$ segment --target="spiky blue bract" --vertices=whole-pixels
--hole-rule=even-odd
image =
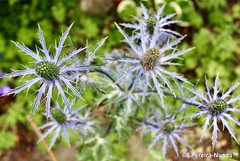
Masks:
[[[208,128],[208,127],[213,128],[212,137],[212,144],[213,148],[214,148],[217,142],[217,135],[220,130],[218,127],[218,122],[222,122],[224,128],[225,126],[227,130],[237,143],[239,143],[239,142],[233,130],[227,121],[227,119],[232,122],[238,124],[236,125],[240,126],[240,121],[239,121],[232,116],[231,116],[230,112],[235,112],[240,113],[240,109],[236,108],[232,108],[234,106],[230,104],[237,102],[239,99],[240,101],[240,96],[238,96],[233,98],[232,99],[231,94],[235,89],[239,87],[240,83],[237,83],[231,87],[224,93],[220,94],[219,83],[219,76],[217,75],[215,79],[215,82],[213,87],[211,88],[208,82],[207,78],[205,78],[206,92],[203,93],[198,91],[197,90],[188,88],[192,93],[196,95],[197,98],[195,99],[190,100],[199,106],[200,111],[196,113],[189,116],[187,117],[193,118],[199,116],[206,116],[205,123],[203,127],[202,132],[201,141]]]
[[[55,47],[56,50],[54,54],[50,54],[48,49],[46,45],[42,30],[39,25],[38,27],[39,31],[38,34],[41,47],[36,47],[36,53],[24,45],[17,42],[13,42],[19,49],[27,55],[35,59],[35,67],[33,68],[26,67],[26,70],[16,71],[5,75],[5,77],[11,77],[31,75],[35,77],[31,80],[27,80],[25,84],[21,86],[16,88],[5,94],[6,95],[17,94],[27,88],[28,88],[37,83],[41,84],[37,91],[37,95],[34,101],[33,106],[32,112],[33,114],[41,102],[41,98],[45,95],[46,99],[46,111],[49,113],[53,90],[57,88],[58,92],[61,96],[68,108],[69,106],[69,102],[66,96],[67,91],[64,89],[63,85],[69,89],[77,96],[83,99],[80,94],[72,84],[68,77],[69,73],[77,72],[82,73],[86,71],[87,67],[79,66],[67,66],[66,63],[69,59],[85,49],[85,48],[76,49],[69,53],[66,57],[60,58],[60,55],[64,47],[64,43],[66,39],[73,24],[71,24],[62,35],[59,42]],[[41,52],[42,54],[38,53]]]
[[[58,138],[62,135],[64,136],[68,144],[69,145],[70,145],[69,140],[69,131],[77,131],[84,135],[95,132],[95,123],[92,119],[90,115],[90,111],[88,109],[84,114],[83,110],[85,106],[80,107],[74,110],[69,111],[67,106],[64,106],[64,108],[61,108],[58,103],[56,103],[56,107],[52,108],[50,114],[46,113],[42,114],[47,117],[48,121],[49,122],[45,124],[40,127],[39,128],[39,129],[43,129],[48,128],[47,130],[40,139],[39,142],[52,133],[54,133],[50,143],[49,148],[51,148],[54,144],[55,143],[57,138]],[[72,106],[74,102],[72,102],[70,106],[72,107]]]
[[[92,66],[94,69],[94,66],[90,64],[94,63],[95,60],[93,59],[100,58],[96,55],[99,50],[104,44],[108,37],[106,37],[99,41],[93,48],[93,50],[91,50],[88,48],[87,47],[85,52],[86,52],[84,60],[80,60],[82,59],[77,55],[72,58],[72,62],[73,66]],[[83,73],[79,72],[73,72],[75,73],[71,74],[70,79],[74,80],[79,87],[80,85],[80,91],[84,90],[86,86],[87,85],[88,85],[94,89],[94,90],[98,90],[96,84],[101,84],[101,82],[96,79],[95,79],[90,76],[92,73],[87,72]],[[87,46],[89,46],[87,41],[86,47]],[[97,68],[99,68],[98,66]]]

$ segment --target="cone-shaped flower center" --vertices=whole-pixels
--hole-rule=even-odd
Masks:
[[[147,28],[150,34],[153,34],[154,30],[154,28],[156,25],[157,20],[155,16],[152,15],[148,17],[150,18],[147,19]]]
[[[163,128],[164,132],[168,133],[172,133],[170,132],[174,131],[175,127],[174,123],[170,122],[168,122],[164,124]]]
[[[52,81],[59,76],[59,71],[60,73],[59,67],[55,64],[51,62],[46,61],[42,61],[42,62],[37,63],[35,67],[35,70],[38,75],[47,80]]]
[[[60,124],[62,124],[66,123],[67,119],[66,116],[67,115],[63,113],[60,109],[54,108],[52,109],[51,110],[51,114],[54,119]]]
[[[149,71],[149,70],[153,70],[157,63],[160,57],[160,53],[158,49],[154,48],[150,48],[152,49],[148,49],[145,54],[141,57],[140,62],[140,63],[144,69],[144,70]]]
[[[226,107],[227,109],[227,104],[225,100],[221,99],[219,99],[215,100],[212,104],[209,105],[209,110],[212,115],[218,115],[225,111]]]

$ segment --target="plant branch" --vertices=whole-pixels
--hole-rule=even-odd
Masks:
[[[40,130],[38,128],[35,122],[32,118],[33,117],[28,116],[26,117],[28,121],[29,121],[35,132],[38,137],[38,138],[42,138],[42,134]],[[43,139],[42,142],[46,149],[47,149],[50,156],[52,160],[53,161],[58,161],[56,157],[52,151],[49,147],[46,141]]]
[[[171,93],[167,91],[163,91],[164,94],[171,96],[176,99],[181,101],[186,104],[194,106],[200,108],[201,108],[203,107],[198,104],[191,102],[190,102],[185,99]],[[91,72],[98,72],[105,75],[106,76],[122,91],[124,91],[123,89],[116,81],[112,76],[105,71],[101,69],[92,69],[88,71]],[[133,81],[128,88],[129,90],[133,87],[133,83],[134,84],[136,80],[134,79]],[[146,92],[151,93],[157,93],[157,91],[155,90],[149,90]],[[144,91],[141,90],[137,90],[139,91],[135,91],[132,93],[140,93]]]
[[[123,89],[116,81],[110,74],[105,71],[101,69],[92,69],[87,71],[92,72],[97,72],[103,74],[111,80],[121,91],[125,91]]]

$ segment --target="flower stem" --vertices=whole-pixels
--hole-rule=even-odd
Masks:
[[[32,118],[33,117],[28,116],[26,117],[27,119],[30,123],[34,130],[36,134],[39,138],[42,138],[42,134],[40,130],[38,128],[35,122]],[[46,141],[43,139],[42,142],[46,149],[48,149],[48,152],[52,160],[53,161],[58,161],[56,157],[52,151],[49,147]]]

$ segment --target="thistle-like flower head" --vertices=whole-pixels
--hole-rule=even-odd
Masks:
[[[25,53],[35,59],[35,66],[32,68],[26,67],[26,70],[16,71],[5,75],[5,77],[12,77],[30,75],[32,75],[36,78],[34,78],[23,85],[14,89],[4,95],[17,94],[27,88],[29,88],[34,84],[39,82],[41,85],[38,91],[37,97],[35,98],[32,113],[34,113],[40,102],[43,95],[46,94],[46,111],[50,112],[50,105],[52,97],[53,88],[57,88],[58,91],[66,105],[69,107],[69,103],[67,98],[65,89],[63,87],[64,84],[77,96],[81,98],[81,94],[77,91],[68,78],[69,73],[77,72],[81,73],[81,72],[86,70],[88,68],[81,66],[68,66],[64,63],[80,52],[86,48],[75,49],[66,56],[60,59],[60,53],[62,52],[64,45],[66,39],[72,26],[71,24],[62,35],[60,39],[59,44],[55,46],[56,51],[53,56],[49,54],[41,28],[39,27],[39,32],[38,34],[41,46],[42,47],[36,47],[36,53],[31,50],[27,47],[17,42],[12,42]],[[39,49],[44,55],[45,56],[40,56]]]
[[[229,112],[236,112],[240,113],[240,109],[234,108],[230,105],[240,100],[240,96],[234,97],[236,98],[231,98],[231,94],[240,84],[240,83],[237,83],[230,88],[226,92],[221,95],[219,94],[220,90],[218,89],[219,83],[219,76],[217,75],[215,79],[215,83],[213,87],[213,92],[211,92],[211,88],[209,84],[207,79],[205,77],[206,88],[206,92],[204,93],[199,92],[193,89],[188,89],[197,96],[197,100],[192,100],[195,104],[199,105],[200,110],[198,113],[188,116],[189,117],[193,118],[193,117],[205,115],[206,117],[206,121],[203,127],[201,139],[202,139],[207,130],[208,126],[212,127],[213,127],[212,138],[212,142],[213,148],[214,148],[217,142],[217,135],[218,131],[220,131],[218,127],[218,121],[222,122],[224,128],[225,126],[227,130],[228,130],[231,136],[238,142],[238,140],[233,130],[230,126],[226,119],[235,123],[240,127],[240,123],[237,119],[233,118]],[[212,125],[211,126],[210,125],[210,121],[212,121]]]
[[[160,115],[157,111],[153,110],[154,115],[146,118],[144,122],[143,133],[145,134],[149,133],[153,133],[156,134],[153,140],[148,149],[150,150],[151,149],[156,145],[158,141],[162,140],[162,150],[164,157],[166,154],[169,140],[174,149],[177,155],[179,155],[178,148],[176,141],[180,142],[182,144],[191,149],[190,145],[181,138],[180,135],[188,132],[188,130],[184,129],[193,126],[193,124],[182,123],[180,124],[176,123],[176,119],[175,115],[170,115],[167,110],[164,115],[165,116]]]
[[[134,18],[136,19],[137,23],[132,24],[128,23],[122,23],[121,25],[127,28],[131,28],[134,29],[134,36],[131,37],[134,39],[141,39],[142,34],[144,34],[144,36],[149,38],[150,37],[154,35],[158,35],[158,44],[160,44],[162,45],[166,43],[169,38],[175,38],[175,35],[180,36],[182,36],[177,32],[166,28],[164,27],[180,22],[177,20],[168,20],[171,18],[176,14],[171,14],[165,17],[162,16],[162,13],[165,6],[162,6],[162,7],[158,9],[157,13],[148,13],[146,7],[142,4],[141,3],[141,7],[143,15],[141,18],[135,17]]]
[[[94,122],[91,120],[89,111],[85,112],[85,114],[82,114],[82,111],[85,106],[79,107],[78,109],[69,111],[67,106],[63,106],[65,108],[61,109],[58,103],[56,103],[56,107],[52,108],[50,114],[46,113],[42,114],[44,115],[48,118],[49,122],[39,127],[39,129],[43,129],[48,128],[48,130],[43,134],[42,138],[40,138],[39,142],[41,141],[50,134],[54,132],[49,148],[51,148],[54,144],[57,138],[61,136],[62,133],[64,137],[69,145],[69,130],[72,130],[81,132],[82,134],[86,134],[94,131]],[[70,106],[72,106],[74,102],[72,102]]]
[[[121,79],[129,74],[133,74],[135,77],[133,88],[138,82],[144,82],[143,90],[145,94],[149,87],[156,89],[161,99],[163,100],[163,90],[166,86],[173,94],[174,92],[172,85],[168,79],[172,79],[175,83],[177,79],[184,82],[189,82],[184,77],[177,73],[166,70],[166,66],[173,65],[180,65],[177,63],[172,62],[178,58],[192,49],[181,50],[177,50],[174,46],[180,43],[180,42],[185,36],[179,38],[171,42],[169,42],[160,48],[157,42],[159,35],[154,35],[150,38],[145,36],[142,29],[141,35],[141,39],[140,44],[136,44],[134,40],[125,33],[121,28],[121,27],[116,24],[117,27],[124,37],[126,42],[128,43],[131,48],[130,50],[133,52],[134,57],[121,58],[117,61],[127,63],[131,68],[124,73],[120,78]],[[171,53],[167,54],[170,49]],[[150,82],[152,81],[154,86]]]

